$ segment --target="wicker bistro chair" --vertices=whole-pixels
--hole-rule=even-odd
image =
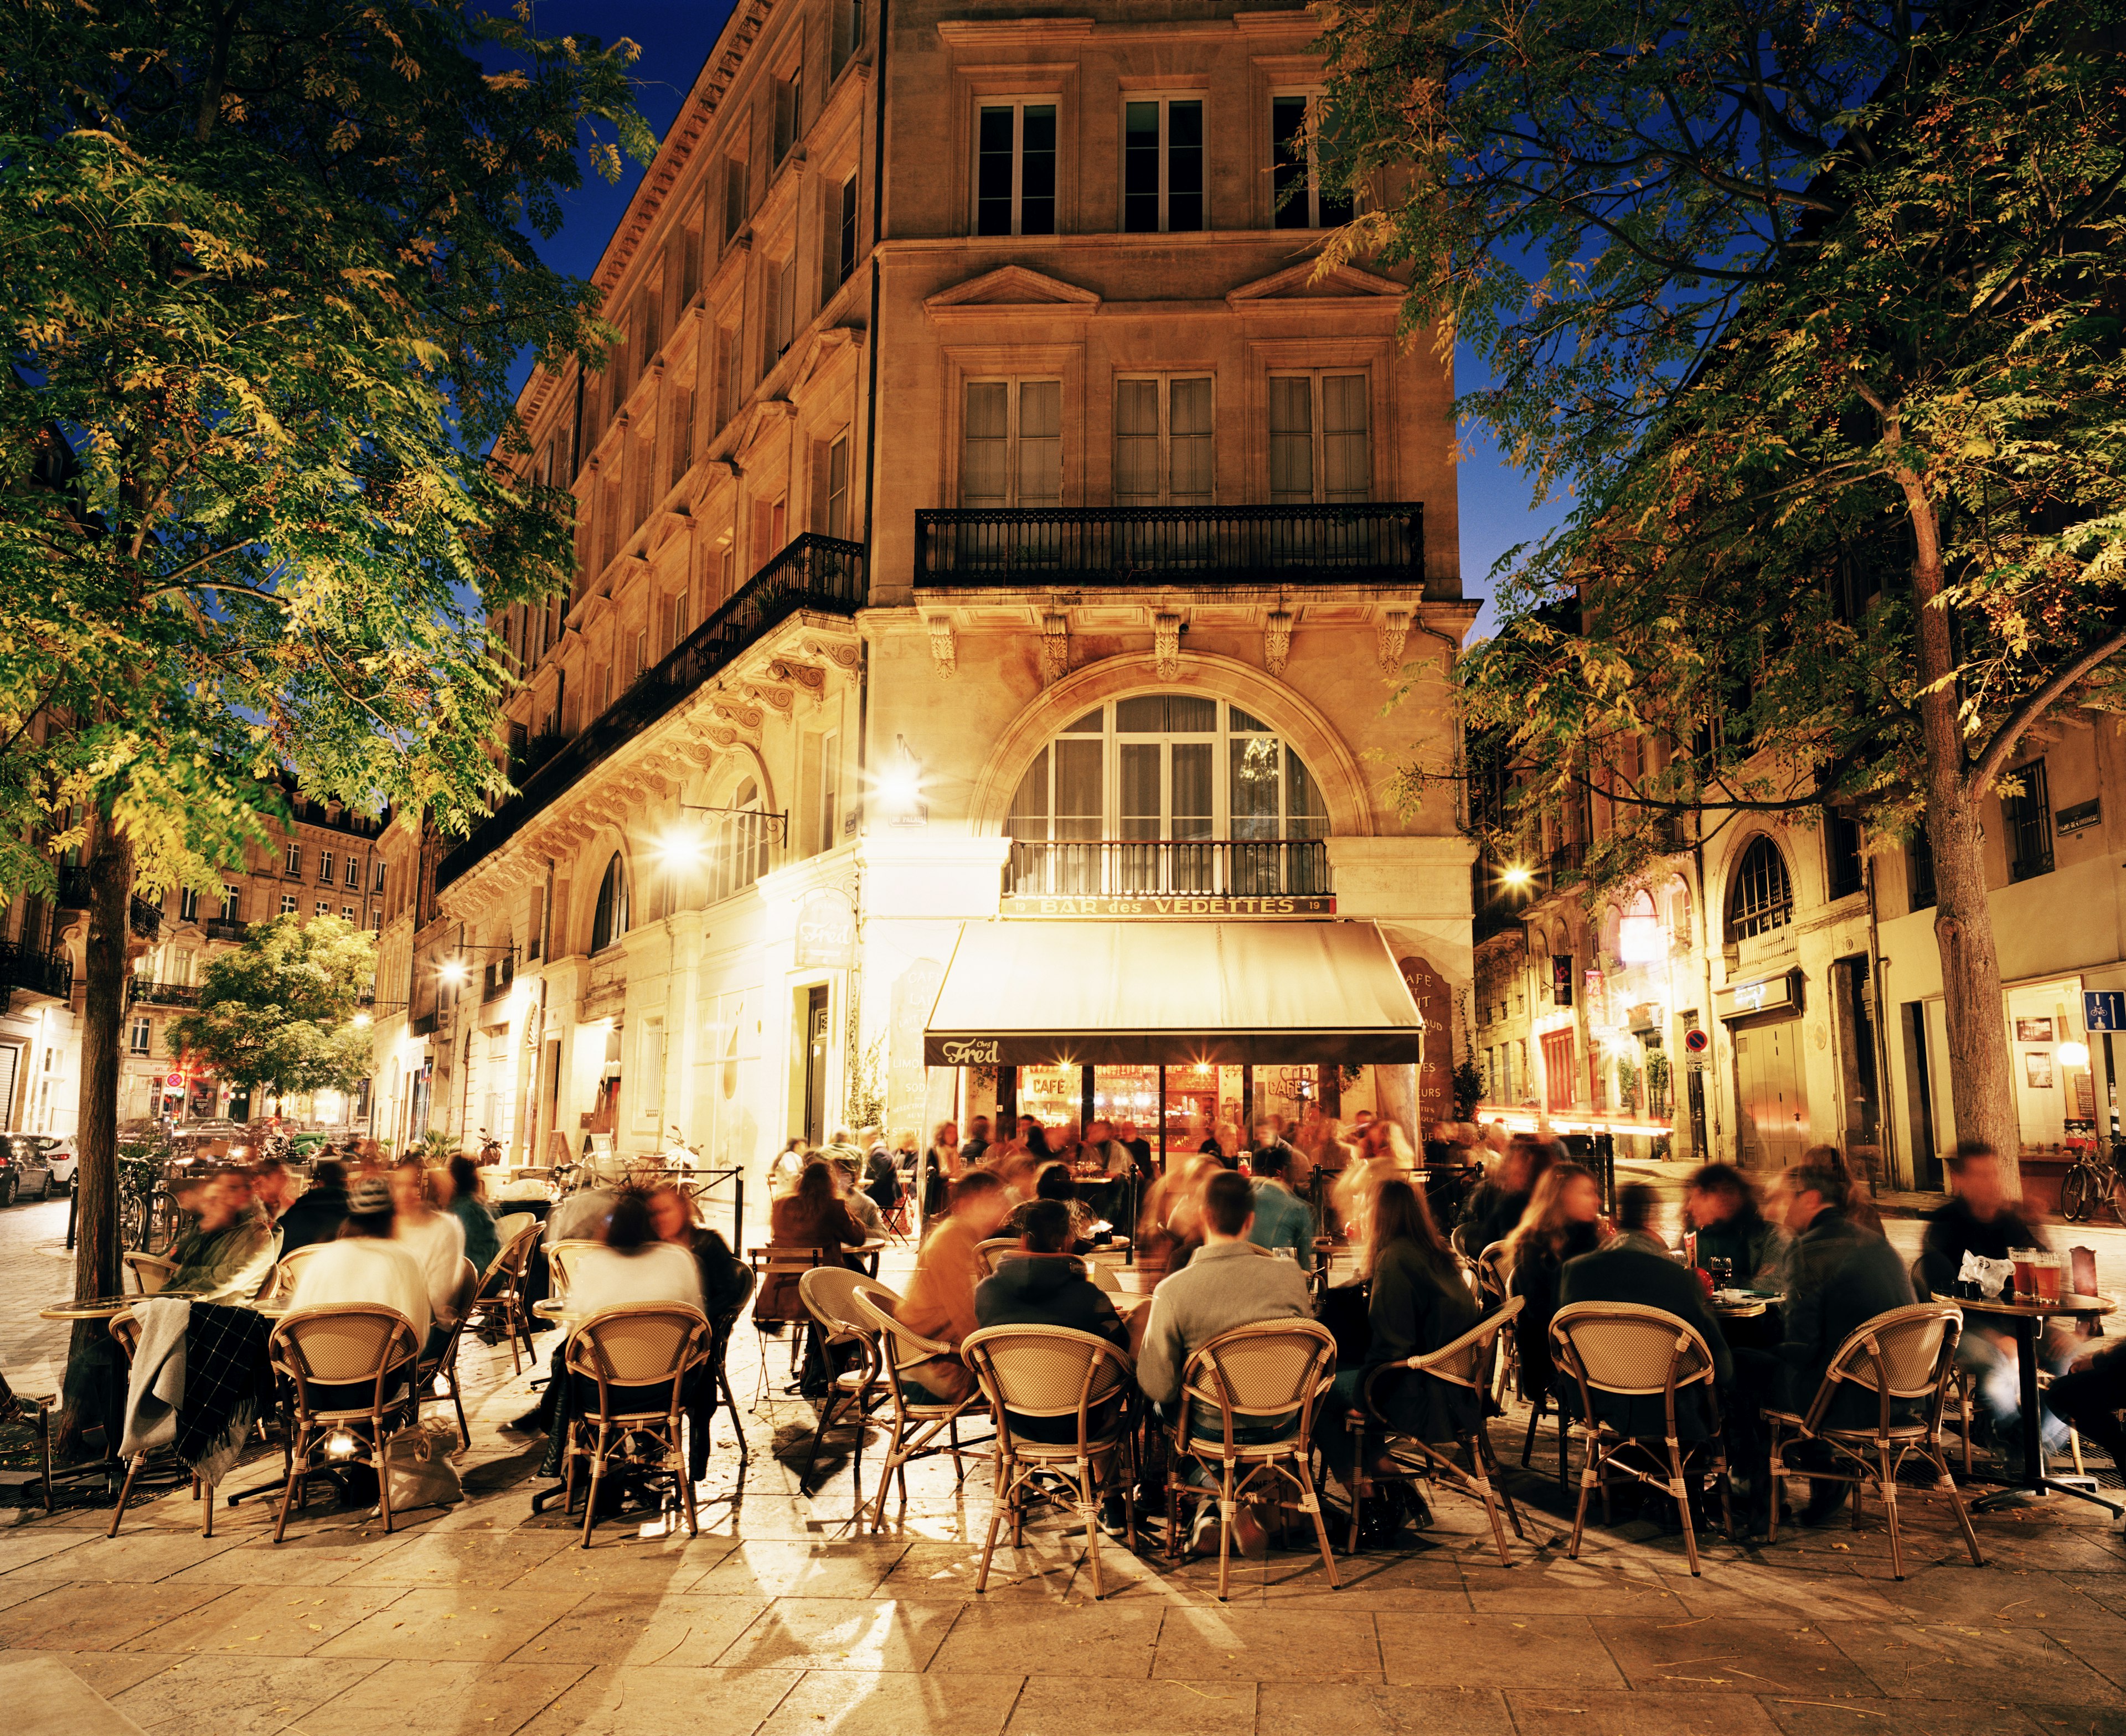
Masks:
[[[1499,1242],[1489,1244],[1476,1255],[1473,1262],[1476,1297],[1486,1314],[1505,1309],[1509,1301],[1505,1243]],[[1510,1333],[1503,1335],[1493,1359],[1494,1375],[1486,1395],[1501,1413],[1508,1394],[1514,1389],[1518,1373],[1518,1339]]]
[[[1906,1458],[1915,1455],[1935,1468],[1935,1488],[1949,1501],[1974,1565],[1985,1564],[1965,1506],[1944,1460],[1941,1425],[1954,1373],[1954,1353],[1963,1321],[1961,1310],[1946,1303],[1911,1304],[1878,1314],[1854,1330],[1835,1353],[1806,1413],[1767,1410],[1770,1490],[1768,1542],[1776,1538],[1783,1479],[1796,1476],[1854,1484],[1854,1524],[1859,1526],[1861,1491],[1871,1484],[1881,1495],[1891,1541],[1894,1578],[1904,1578],[1897,1511],[1898,1471]],[[1849,1385],[1875,1394],[1877,1415],[1873,1427],[1830,1425],[1826,1415],[1841,1387]],[[1793,1466],[1785,1457],[1793,1449],[1812,1441],[1830,1450],[1833,1468]],[[1893,1406],[1917,1404],[1920,1416],[1909,1422],[1893,1420]]]
[[[1577,1385],[1580,1413],[1571,1426],[1583,1446],[1580,1488],[1567,1556],[1576,1560],[1590,1498],[1599,1488],[1606,1526],[1609,1521],[1609,1474],[1613,1469],[1668,1493],[1678,1507],[1690,1573],[1699,1575],[1700,1564],[1690,1505],[1687,1464],[1694,1450],[1710,1455],[1712,1474],[1721,1493],[1724,1529],[1733,1534],[1733,1514],[1710,1348],[1697,1329],[1674,1314],[1641,1304],[1579,1303],[1562,1306],[1553,1319],[1550,1334],[1555,1362]],[[1627,1434],[1596,1416],[1596,1395],[1663,1399],[1665,1427],[1660,1437]],[[1685,1447],[1679,1434],[1677,1394],[1702,1385],[1709,1432],[1706,1440]]]
[[[190,1477],[192,1497],[196,1502],[205,1496],[201,1535],[211,1538],[215,1491],[210,1486],[202,1489],[201,1479],[181,1464],[168,1447],[137,1453],[127,1461],[126,1472],[106,1536],[116,1537],[122,1521],[135,1481],[144,1462],[158,1452],[170,1459],[176,1468],[183,1469]],[[111,1336],[121,1347],[130,1370],[142,1331],[137,1317],[129,1310],[111,1317],[108,1328]],[[50,1498],[50,1474],[48,1467],[45,1474],[45,1498],[49,1512]],[[43,1448],[49,1455],[48,1441]]]
[[[287,1474],[273,1541],[283,1540],[291,1501],[307,1502],[307,1478],[331,1467],[312,1460],[321,1453],[339,1459],[366,1453],[376,1468],[380,1507],[388,1535],[394,1526],[383,1449],[396,1427],[411,1421],[415,1408],[410,1385],[421,1349],[408,1318],[384,1306],[342,1304],[302,1310],[283,1317],[269,1340],[269,1356],[276,1372],[289,1382],[294,1413],[286,1455]]]
[[[1525,1538],[1520,1517],[1501,1479],[1481,1409],[1488,1396],[1501,1334],[1523,1308],[1525,1299],[1513,1296],[1459,1337],[1430,1353],[1382,1366],[1374,1370],[1345,1420],[1354,1436],[1352,1513],[1348,1550],[1357,1554],[1367,1481],[1439,1482],[1481,1502],[1489,1517],[1502,1565],[1511,1565],[1500,1515],[1501,1507],[1516,1538]],[[1382,1406],[1390,1381],[1409,1373],[1428,1376],[1474,1391],[1479,1399],[1479,1420],[1474,1430],[1457,1442],[1468,1458],[1466,1468],[1432,1443],[1401,1432],[1389,1421]],[[1377,1437],[1392,1467],[1367,1471],[1368,1445]]]
[[[300,1247],[278,1261],[271,1270],[255,1300],[270,1304],[285,1304],[292,1295],[296,1280],[305,1262],[328,1243],[309,1243]]]
[[[531,1317],[523,1296],[532,1257],[538,1244],[541,1227],[537,1219],[525,1213],[498,1220],[498,1231],[512,1224],[517,1227],[501,1236],[501,1248],[480,1282],[466,1323],[472,1330],[498,1325],[508,1333],[513,1357],[513,1375],[521,1374],[524,1357],[537,1361],[532,1344]]]
[[[416,1380],[417,1408],[448,1397],[456,1409],[462,1448],[470,1447],[470,1432],[463,1407],[457,1366],[460,1343],[482,1280],[469,1260],[461,1259],[461,1276],[451,1301],[454,1323],[434,1356],[423,1356],[418,1364]],[[444,1389],[437,1391],[439,1382]]]
[[[1971,1380],[1963,1368],[1958,1366],[1952,1370],[1949,1399],[1957,1413],[1963,1474],[1968,1480],[1974,1475],[1973,1399]],[[1916,1301],[1930,1302],[1935,1300],[1925,1279],[1923,1258],[1916,1256],[1909,1265],[1908,1272]],[[2040,1385],[2046,1384],[2047,1377],[2040,1373]],[[2078,1436],[2075,1444],[2079,1466]]]
[[[807,1335],[814,1329],[815,1321],[801,1307],[802,1275],[819,1268],[846,1269],[842,1245],[808,1246],[772,1243],[750,1248],[748,1257],[754,1276],[754,1295],[766,1304],[772,1290],[787,1295],[788,1285],[777,1285],[777,1280],[796,1277],[801,1304],[792,1312],[787,1302],[776,1301],[776,1310],[763,1316],[757,1305],[754,1312],[757,1328],[765,1320],[782,1322],[798,1328],[790,1334],[791,1367],[793,1372],[801,1370],[808,1346]],[[758,1366],[756,1405],[767,1391],[768,1359],[763,1344]]]
[[[966,1479],[966,1455],[989,1444],[986,1437],[962,1443],[957,1428],[963,1415],[978,1413],[985,1402],[980,1385],[971,1380],[967,1394],[956,1400],[909,1399],[904,1390],[903,1373],[934,1359],[959,1360],[959,1352],[949,1344],[923,1337],[904,1326],[895,1314],[901,1300],[886,1285],[859,1276],[849,1295],[859,1315],[880,1333],[882,1357],[881,1382],[889,1399],[889,1437],[873,1512],[872,1530],[882,1531],[887,1492],[897,1484],[900,1490],[900,1516],[905,1517],[907,1498],[905,1465],[917,1459],[943,1454],[953,1457],[957,1481]]]
[[[572,1278],[572,1262],[582,1257],[588,1251],[603,1246],[595,1240],[572,1238],[559,1240],[548,1245],[546,1248],[551,1294],[555,1299],[565,1299]]]
[[[1169,1554],[1179,1554],[1180,1505],[1183,1498],[1218,1502],[1221,1519],[1218,1597],[1223,1601],[1228,1594],[1231,1535],[1241,1498],[1281,1480],[1298,1490],[1300,1508],[1310,1516],[1331,1589],[1340,1587],[1310,1466],[1314,1421],[1321,1400],[1335,1380],[1335,1339],[1330,1329],[1309,1319],[1253,1323],[1220,1334],[1193,1352],[1183,1370],[1166,1481]],[[1294,1416],[1294,1432],[1274,1441],[1251,1441],[1240,1437],[1252,1425]],[[1215,1439],[1196,1436],[1192,1422],[1198,1407],[1217,1414],[1220,1432]],[[1181,1474],[1188,1460],[1194,1460],[1216,1478],[1215,1487],[1187,1484]]]
[[[687,1405],[682,1387],[687,1373],[710,1361],[712,1332],[701,1311],[683,1304],[659,1303],[606,1309],[583,1321],[568,1340],[564,1361],[566,1374],[596,1383],[597,1404],[574,1418],[564,1452],[568,1506],[573,1508],[578,1462],[591,1461],[581,1546],[589,1548],[602,1479],[616,1458],[643,1466],[669,1455],[690,1536],[699,1535],[692,1483],[687,1471],[682,1427]]]
[[[1098,1505],[1103,1488],[1119,1488],[1126,1497],[1134,1481],[1133,1361],[1105,1339],[1075,1330],[1056,1327],[1014,1326],[981,1329],[966,1338],[961,1351],[991,1405],[995,1432],[993,1507],[976,1586],[984,1592],[1000,1522],[1009,1513],[1012,1548],[1022,1547],[1027,1498],[1067,1498],[1084,1521],[1095,1598],[1105,1596],[1099,1553]],[[1033,1441],[1010,1427],[1012,1418],[1072,1419],[1075,1437],[1061,1444]],[[1126,1499],[1128,1549],[1136,1548],[1134,1506]]]
[[[860,1486],[862,1446],[874,1407],[886,1401],[880,1375],[883,1361],[880,1331],[858,1312],[853,1298],[857,1285],[872,1281],[845,1267],[822,1267],[806,1271],[800,1281],[801,1295],[816,1325],[824,1355],[839,1347],[853,1354],[854,1362],[833,1375],[818,1416],[799,1486],[800,1495],[809,1495],[822,1440],[839,1415],[853,1425],[853,1470],[856,1485],[853,1519],[861,1520],[864,1503]]]

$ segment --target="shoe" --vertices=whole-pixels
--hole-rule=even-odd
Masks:
[[[1806,1526],[1819,1526],[1827,1522],[1844,1507],[1850,1493],[1850,1484],[1821,1479],[1810,1479],[1810,1496],[1797,1516],[1798,1523]]]
[[[1109,1537],[1121,1539],[1127,1538],[1129,1530],[1127,1507],[1123,1498],[1118,1494],[1110,1494],[1103,1498],[1099,1507],[1097,1522],[1102,1534]]]
[[[1217,1553],[1220,1543],[1221,1523],[1217,1502],[1212,1501],[1202,1504],[1191,1526],[1186,1551],[1192,1557]]]
[[[506,1422],[501,1426],[505,1429],[515,1432],[527,1433],[544,1433],[546,1430],[546,1408],[542,1405]]]

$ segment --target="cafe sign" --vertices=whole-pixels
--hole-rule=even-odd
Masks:
[[[799,908],[795,931],[795,968],[846,969],[853,966],[855,950],[855,916],[847,895],[834,890],[820,890],[808,897]]]
[[[1797,970],[1758,980],[1733,984],[1716,992],[1716,1010],[1721,1018],[1731,1020],[1749,1017],[1761,1013],[1780,1012],[1800,1012],[1802,1005],[1801,974]]]
[[[1334,895],[1168,894],[1125,896],[1013,896],[1002,900],[1000,913],[1008,918],[1130,919],[1163,920],[1334,917],[1337,907]]]

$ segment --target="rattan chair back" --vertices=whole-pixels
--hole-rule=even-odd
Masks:
[[[896,1318],[901,1299],[888,1287],[874,1281],[862,1278],[849,1293],[860,1317],[881,1334],[889,1348],[888,1361],[895,1370],[941,1357],[952,1358],[958,1354],[955,1347],[946,1342],[930,1339],[909,1328]]]
[[[843,1267],[820,1267],[805,1271],[799,1281],[801,1300],[831,1342],[840,1342],[859,1337],[875,1340],[878,1332],[857,1309],[854,1298],[857,1287],[868,1281],[860,1273]]]
[[[583,1321],[569,1339],[564,1360],[569,1370],[594,1380],[599,1385],[602,1408],[609,1386],[639,1387],[678,1382],[689,1368],[706,1359],[710,1341],[709,1323],[700,1310],[683,1303],[633,1304],[601,1311]],[[675,1384],[671,1403],[675,1408],[679,1402]]]
[[[1190,1356],[1183,1373],[1178,1428],[1188,1429],[1190,1413],[1198,1403],[1220,1414],[1226,1451],[1234,1448],[1235,1430],[1250,1421],[1299,1414],[1296,1451],[1305,1453],[1316,1400],[1335,1378],[1335,1339],[1330,1329],[1312,1320],[1293,1319],[1255,1323],[1234,1328],[1206,1342]],[[1208,1451],[1212,1444],[1198,1436],[1190,1441],[1191,1451]]]
[[[498,1243],[504,1248],[528,1225],[536,1230],[540,1227],[540,1221],[532,1213],[505,1213],[496,1217],[494,1226]]]
[[[300,1246],[279,1260],[272,1268],[267,1282],[262,1290],[259,1300],[281,1303],[292,1295],[296,1280],[305,1262],[329,1243],[318,1243]]]
[[[1080,1418],[1080,1440],[1089,1441],[1089,1412],[1130,1388],[1135,1366],[1126,1354],[1097,1336],[1065,1328],[1025,1325],[984,1328],[967,1337],[961,1351],[997,1412],[999,1429],[1004,1427],[1004,1412],[1024,1417]]]
[[[1592,1390],[1623,1396],[1654,1396],[1713,1380],[1715,1366],[1710,1350],[1699,1331],[1675,1314],[1644,1304],[1608,1302],[1568,1304],[1553,1316],[1550,1337],[1562,1361]]]
[[[1892,1405],[1921,1400],[1930,1427],[1936,1422],[1946,1402],[1955,1366],[1954,1352],[1963,1323],[1962,1311],[1953,1304],[1936,1302],[1907,1304],[1873,1317],[1849,1335],[1834,1355],[1807,1414],[1807,1427],[1817,1432],[1839,1385],[1850,1384],[1878,1395],[1878,1430],[1887,1434],[1892,1427]]]
[[[338,1304],[301,1310],[282,1318],[269,1340],[269,1356],[275,1369],[294,1382],[299,1409],[309,1413],[308,1388],[310,1384],[343,1386],[368,1383],[373,1387],[372,1402],[351,1414],[382,1409],[390,1383],[402,1375],[411,1375],[420,1348],[409,1319],[392,1309],[372,1304]]]
[[[1448,1343],[1431,1352],[1409,1359],[1407,1366],[1449,1383],[1481,1392],[1488,1389],[1493,1358],[1500,1332],[1525,1306],[1525,1297],[1514,1296]]]
[[[550,1292],[556,1298],[566,1298],[573,1276],[572,1262],[581,1260],[588,1252],[602,1247],[603,1243],[590,1239],[562,1239],[550,1244],[546,1251],[549,1265]]]

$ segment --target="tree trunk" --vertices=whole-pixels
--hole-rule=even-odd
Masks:
[[[77,1143],[78,1158],[75,1291],[77,1300],[114,1294],[119,1286],[116,1144],[120,1048],[134,867],[134,847],[121,829],[106,823],[89,860],[90,901]],[[70,1347],[61,1443],[78,1451],[84,1427],[108,1419],[111,1394],[98,1385],[110,1370],[110,1333],[102,1322],[77,1322]]]
[[[1934,857],[1937,896],[1935,926],[1941,967],[1953,1113],[1958,1139],[1982,1140],[1996,1150],[2010,1197],[2020,1195],[2020,1125],[2014,1095],[2001,981],[1986,874],[1980,815],[1986,791],[1972,788],[1968,781],[1949,622],[1939,597],[1943,573],[1935,519],[1912,479],[1906,484],[1919,558],[1914,571],[1920,673],[1923,686],[1919,704],[1925,764],[1927,832]]]

